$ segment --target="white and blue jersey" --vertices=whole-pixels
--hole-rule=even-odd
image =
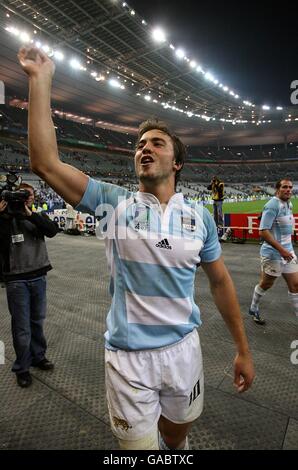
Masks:
[[[269,230],[276,241],[280,243],[283,247],[289,251],[293,252],[292,238],[291,240],[294,226],[294,219],[292,211],[292,203],[280,200],[278,197],[274,197],[268,201],[264,207],[259,229],[262,230]],[[268,243],[264,241],[261,247],[260,254],[273,260],[282,260],[280,253]]]
[[[201,204],[187,202],[181,193],[174,194],[163,211],[159,201],[154,195],[143,192],[132,193],[123,188],[108,183],[96,181],[90,177],[86,192],[76,209],[94,214],[98,222],[97,230],[105,240],[108,263],[111,275],[110,292],[112,296],[112,303],[107,319],[106,346],[110,349],[136,350],[160,348],[176,342],[201,324],[200,311],[194,300],[194,279],[197,267],[200,262],[211,262],[220,258],[221,250],[214,221],[208,211]]]

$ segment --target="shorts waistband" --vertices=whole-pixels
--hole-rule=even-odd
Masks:
[[[146,349],[134,350],[118,349],[113,352],[121,352],[138,354],[147,353],[154,353],[154,352],[158,353],[170,350],[170,349],[175,347],[175,348],[179,345],[181,345],[190,339],[191,339],[194,334],[198,335],[199,337],[198,333],[197,328],[194,328],[191,332],[187,333],[184,337],[177,341],[168,345],[158,348]],[[112,352],[114,351],[110,349],[109,349],[108,350]]]

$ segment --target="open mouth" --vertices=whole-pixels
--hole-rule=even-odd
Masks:
[[[142,157],[140,162],[142,166],[143,165],[146,165],[151,163],[154,162],[153,158],[150,156],[147,155]]]

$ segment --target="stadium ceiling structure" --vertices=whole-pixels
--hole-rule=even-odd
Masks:
[[[190,144],[205,144],[210,143],[229,144],[272,143],[298,140],[298,109],[294,106],[270,108],[247,100],[214,78],[204,67],[188,57],[162,36],[162,32],[155,30],[155,42],[152,36],[152,27],[125,2],[117,0],[56,0],[0,0],[0,79],[4,81],[9,95],[24,99],[27,95],[27,83],[16,59],[16,52],[21,43],[35,43],[44,49],[55,61],[57,70],[53,86],[53,102],[57,108],[82,113],[107,124],[112,122],[122,133],[130,128],[134,133],[139,122],[150,116],[156,116],[169,122],[180,135]]]

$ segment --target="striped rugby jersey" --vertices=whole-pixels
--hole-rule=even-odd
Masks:
[[[267,202],[264,207],[260,224],[260,230],[269,230],[276,241],[277,241],[286,249],[294,252],[291,238],[294,226],[294,219],[292,211],[292,202],[283,201],[275,196]],[[264,241],[261,247],[260,254],[273,260],[282,260],[282,258],[278,251],[265,241]]]
[[[89,178],[89,182],[84,195],[76,209],[94,214],[98,221],[97,234],[101,234],[105,241],[109,269],[111,274],[110,291],[112,298],[111,307],[107,318],[106,347],[110,349],[139,350],[163,347],[178,341],[201,324],[200,311],[194,300],[194,279],[197,266],[200,262],[212,262],[220,257],[221,251],[214,219],[202,205],[186,201],[181,192],[173,195],[164,211],[156,197],[152,194],[141,192],[132,193],[121,187]]]

